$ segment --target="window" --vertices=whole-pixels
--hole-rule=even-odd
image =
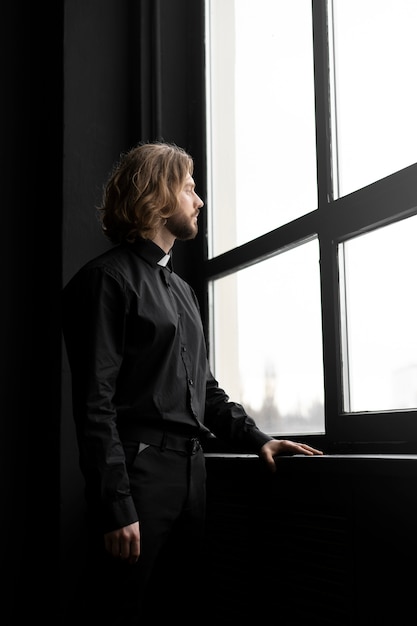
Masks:
[[[417,449],[417,330],[417,297],[413,288],[417,257],[417,84],[413,79],[417,54],[417,4],[412,0],[299,0],[295,4],[277,0],[206,0],[206,38],[208,182],[208,257],[205,264],[209,303],[209,352],[214,373],[233,399],[240,400],[264,430],[278,436],[322,437],[339,449],[343,447]]]
[[[380,410],[410,409],[417,408],[417,291],[414,287],[417,258],[416,238],[417,234],[417,215],[354,238],[339,246],[339,254],[341,301],[344,305],[344,314],[342,318],[343,340],[343,394],[344,410],[353,412]]]
[[[214,370],[231,397],[239,399],[265,432],[279,431],[284,432],[296,430],[300,433],[324,432],[324,408],[320,292],[319,255],[318,242],[315,238],[281,254],[272,256],[255,264],[213,281],[214,324],[213,341]],[[236,326],[230,329],[230,321],[236,319]]]
[[[211,228],[209,242],[209,255],[214,256],[231,249],[317,208],[314,102],[314,72],[312,48],[311,8],[309,2],[286,3],[275,0],[262,0],[255,2],[248,0],[215,0],[208,5],[210,71],[208,77],[211,160]]]

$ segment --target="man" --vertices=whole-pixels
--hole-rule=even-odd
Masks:
[[[149,598],[161,597],[155,615],[160,617],[163,604],[179,602],[189,610],[200,592],[202,565],[199,555],[205,520],[205,478],[204,439],[212,433],[230,443],[237,444],[257,454],[273,472],[277,454],[322,454],[316,448],[286,440],[276,440],[260,431],[241,405],[231,401],[210,372],[197,300],[191,287],[172,270],[171,252],[176,240],[192,240],[198,232],[198,217],[203,204],[194,187],[192,158],[180,147],[163,143],[147,143],[138,145],[122,156],[108,179],[99,212],[104,233],[115,246],[86,264],[67,284],[63,292],[63,330],[72,377],[73,409],[90,522],[92,564],[98,567],[88,576],[89,616],[101,624],[138,624]],[[158,595],[151,595],[151,580]]]

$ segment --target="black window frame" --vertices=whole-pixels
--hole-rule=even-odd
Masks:
[[[342,362],[340,333],[341,321],[339,294],[338,245],[354,237],[417,213],[417,163],[350,194],[334,199],[331,160],[330,95],[329,26],[326,0],[312,0],[316,133],[318,206],[316,210],[225,253],[209,259],[206,250],[203,266],[206,304],[203,314],[206,331],[209,327],[208,291],[211,281],[242,269],[305,240],[317,237],[319,242],[322,318],[325,409],[325,435],[303,435],[303,441],[322,446],[328,453],[417,453],[417,410],[404,410],[349,412],[343,411]]]

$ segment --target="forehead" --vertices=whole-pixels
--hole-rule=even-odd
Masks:
[[[190,185],[195,186],[195,183],[193,177],[188,173],[184,181],[184,186],[188,186]]]

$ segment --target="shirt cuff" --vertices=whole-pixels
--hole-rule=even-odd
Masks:
[[[138,521],[138,516],[132,497],[128,496],[128,497],[108,503],[103,516],[103,528],[104,532],[109,532],[132,524]]]

